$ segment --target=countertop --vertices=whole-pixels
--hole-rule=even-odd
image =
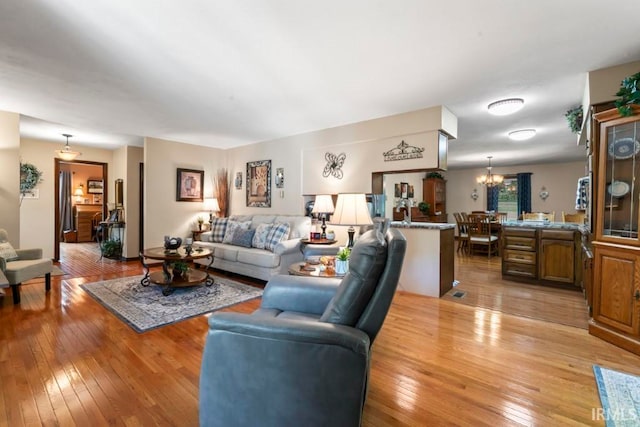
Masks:
[[[414,222],[407,224],[401,221],[391,221],[390,226],[394,228],[403,228],[422,229],[441,230],[454,229],[456,224],[440,223],[416,222]]]
[[[584,234],[588,232],[588,230],[586,226],[582,224],[572,223],[552,222],[538,221],[515,221],[511,220],[503,223],[502,226],[505,227],[512,227],[535,228],[556,229],[567,230],[571,230],[578,231]]]

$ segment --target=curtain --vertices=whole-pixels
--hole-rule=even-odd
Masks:
[[[61,171],[59,177],[59,191],[60,213],[60,222],[61,228],[59,231],[61,238],[63,235],[63,231],[74,229],[72,208],[71,175],[71,171]]]
[[[517,173],[517,208],[518,216],[520,216],[522,212],[531,212],[531,177],[532,173]]]
[[[487,211],[497,211],[498,209],[498,205],[499,187],[498,185],[494,185],[496,186],[487,187]]]

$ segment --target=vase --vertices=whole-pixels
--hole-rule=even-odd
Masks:
[[[335,270],[337,275],[343,275],[347,273],[349,268],[348,264],[348,260],[337,260],[336,258],[335,263]]]

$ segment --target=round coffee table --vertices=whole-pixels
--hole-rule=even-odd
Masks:
[[[289,274],[293,275],[302,276],[320,277],[329,278],[342,278],[345,274],[336,274],[335,269],[331,270],[329,269],[321,270],[321,264],[311,264],[304,262],[298,262],[290,265],[288,269]]]
[[[214,285],[214,279],[209,275],[208,270],[213,262],[213,252],[209,249],[201,248],[197,248],[189,252],[182,246],[176,250],[167,250],[163,247],[147,248],[139,253],[140,260],[142,265],[145,270],[145,274],[140,283],[143,287],[152,284],[163,286],[162,294],[166,296],[171,294],[176,288],[196,286],[202,284],[209,286]],[[189,266],[188,270],[186,275],[177,276],[172,272],[173,265],[177,262],[182,262],[190,264],[196,259],[206,258],[210,257],[211,261],[204,271],[200,270],[196,270]],[[150,268],[145,262],[146,258],[157,260],[163,260],[162,271],[150,272]]]

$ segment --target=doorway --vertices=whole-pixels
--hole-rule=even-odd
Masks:
[[[74,233],[77,241],[77,226],[74,212],[77,206],[83,207],[87,209],[101,212],[101,217],[105,219],[108,196],[108,167],[107,163],[88,161],[64,161],[55,157],[54,162],[54,195],[54,225],[54,261],[60,261],[61,243],[63,239],[65,229]],[[66,170],[72,178],[66,178],[65,191],[63,195],[61,192],[62,188],[60,177]],[[66,211],[66,220],[62,220],[62,210]]]

